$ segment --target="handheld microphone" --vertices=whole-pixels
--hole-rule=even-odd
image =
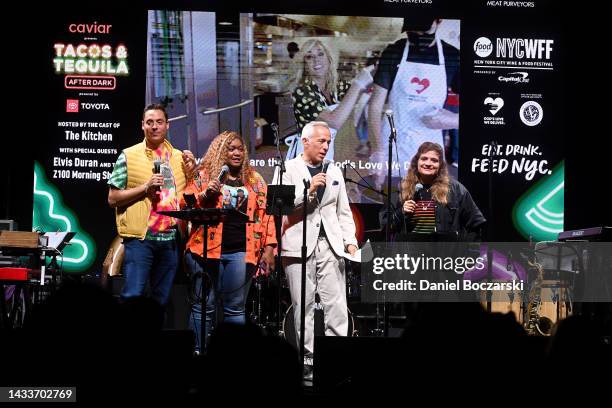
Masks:
[[[196,199],[194,194],[184,194],[184,199],[186,203],[186,208],[191,209],[193,209],[194,208],[196,203]]]
[[[384,113],[386,115],[389,122],[389,124],[393,134],[395,134],[396,130],[394,123],[393,112],[394,111],[390,109],[386,109]]]
[[[228,165],[223,165],[218,176],[218,181],[222,184],[225,177],[229,171],[230,170]]]
[[[423,186],[421,183],[417,183],[415,186],[415,198],[420,199],[421,199],[421,192],[423,188]]]
[[[154,162],[154,166],[153,170],[154,174],[160,174],[161,172],[161,160],[159,159],[155,159]],[[156,186],[154,190],[157,191],[161,190],[160,189],[160,186]]]

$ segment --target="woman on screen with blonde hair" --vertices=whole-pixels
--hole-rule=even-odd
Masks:
[[[324,43],[316,39],[312,39],[305,42],[300,48],[294,59],[296,61],[295,74],[297,86],[293,93],[294,112],[300,134],[306,124],[313,121],[325,121],[331,129],[332,141],[326,159],[334,160],[334,141],[336,133],[343,125],[349,117],[360,95],[373,81],[371,74],[373,67],[363,68],[356,77],[350,82],[338,78],[337,61],[334,55]],[[302,146],[298,139],[297,147]],[[295,155],[301,152],[296,150]]]

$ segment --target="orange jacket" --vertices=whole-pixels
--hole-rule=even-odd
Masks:
[[[277,242],[276,237],[274,218],[265,213],[266,205],[267,185],[259,173],[253,172],[252,177],[246,181],[245,186],[249,192],[248,196],[247,215],[254,222],[245,224],[246,248],[245,263],[256,265],[261,251],[266,244],[276,246]],[[221,193],[205,199],[201,197],[200,193],[206,190],[209,179],[203,169],[199,175],[201,181],[201,187],[192,179],[188,183],[182,194],[194,194],[197,198],[196,208],[221,208],[223,198]],[[223,222],[208,228],[208,251],[207,258],[212,259],[220,259],[223,230]],[[199,256],[203,256],[203,227],[201,226],[191,233],[186,248]],[[185,200],[181,194],[181,207],[185,207]]]

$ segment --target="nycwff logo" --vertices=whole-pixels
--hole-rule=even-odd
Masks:
[[[529,59],[550,60],[552,55],[554,40],[544,39],[504,38],[495,38],[495,58],[522,59]],[[482,58],[490,56],[493,51],[493,43],[488,37],[480,37],[474,43],[474,51],[476,55]]]
[[[553,50],[552,46],[554,42],[553,40],[537,39],[498,38],[496,42],[496,57],[499,58],[534,59],[550,59]]]

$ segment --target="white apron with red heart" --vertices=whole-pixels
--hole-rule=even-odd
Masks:
[[[439,65],[410,62],[406,62],[409,51],[409,42],[407,41],[388,100],[388,108],[393,111],[398,140],[397,144],[400,164],[402,169],[408,168],[410,161],[422,143],[428,141],[437,143],[444,147],[442,130],[427,128],[421,119],[423,116],[435,114],[439,109],[443,108],[447,95],[447,82],[444,58],[441,41],[436,39],[436,43],[439,59]],[[382,156],[377,159],[384,162],[387,158],[388,139],[390,132],[388,121],[384,118],[379,145],[379,151]],[[394,154],[393,161],[397,160]]]

